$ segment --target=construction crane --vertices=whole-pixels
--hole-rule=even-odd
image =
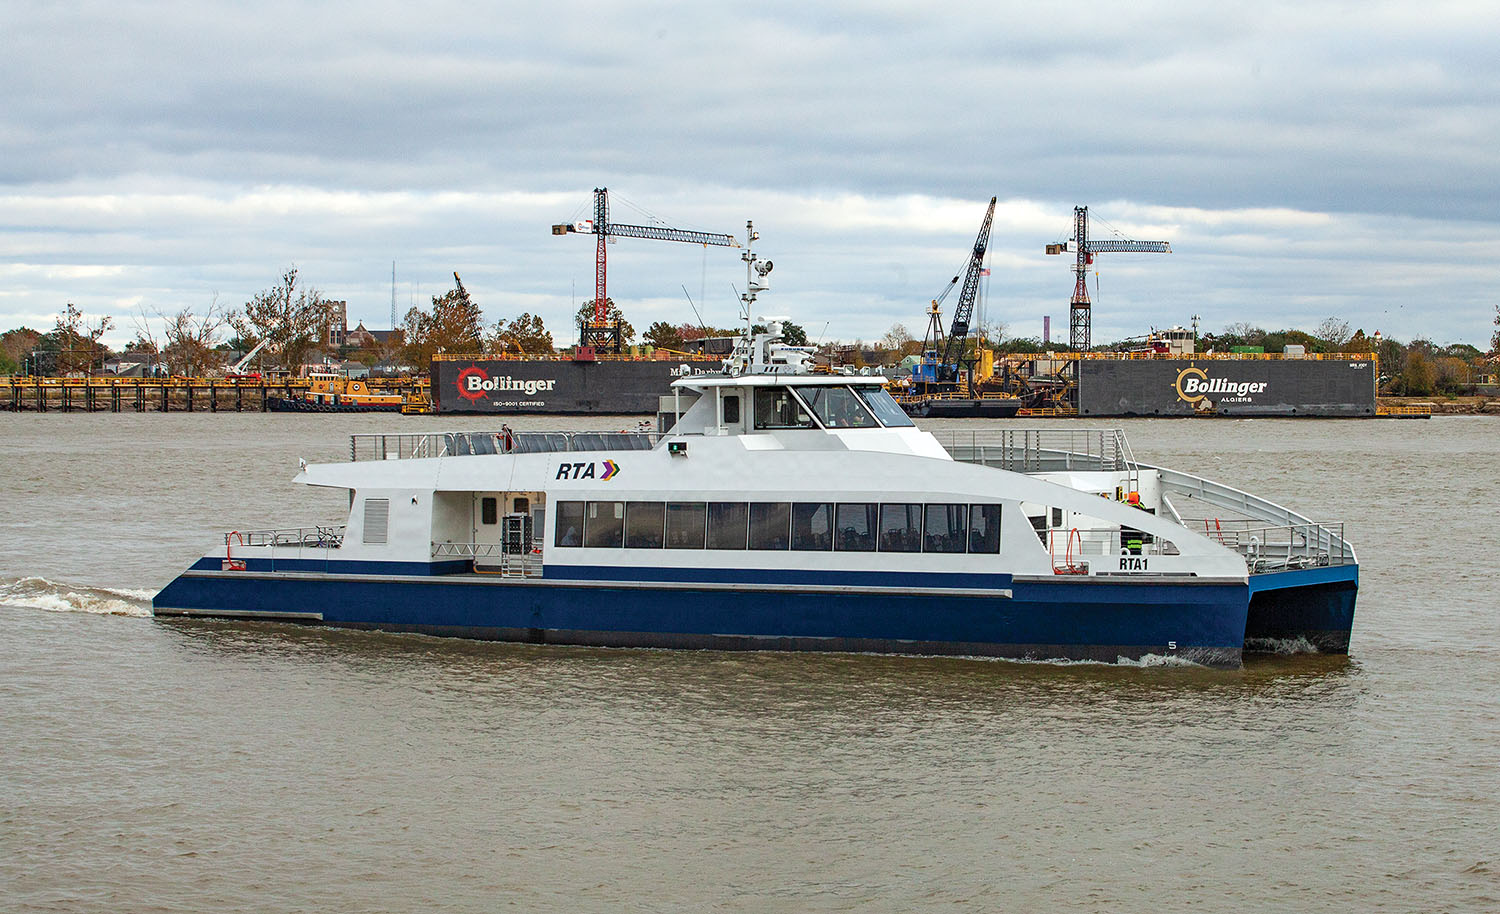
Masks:
[[[594,220],[577,223],[554,224],[551,229],[554,235],[573,233],[593,234],[597,236],[596,271],[596,293],[593,319],[580,328],[579,347],[590,347],[595,351],[620,352],[623,347],[619,322],[607,321],[606,294],[606,241],[609,236],[618,236],[734,247],[741,247],[733,235],[609,222],[608,188],[595,188],[594,193]]]
[[[940,307],[943,300],[959,281],[959,277],[955,276],[937,299],[932,300],[928,314],[929,320],[927,339],[932,339],[932,349],[928,350],[924,339],[924,364],[919,366],[915,376],[916,380],[931,383],[951,384],[958,380],[981,276],[997,198],[992,197],[971,253],[960,294],[945,340],[942,331]]]
[[[263,339],[237,361],[226,369],[224,373],[226,377],[237,377],[242,375],[254,359],[266,346],[269,342],[269,337]]]
[[[1091,346],[1091,304],[1087,293],[1086,273],[1096,254],[1116,252],[1171,253],[1170,242],[1160,241],[1109,240],[1101,241],[1088,239],[1088,207],[1075,207],[1074,214],[1075,231],[1072,240],[1076,254],[1075,272],[1076,276],[1075,288],[1070,305],[1070,344],[1075,351],[1087,351]],[[1069,252],[1069,243],[1046,244],[1046,253],[1050,255]]]
[[[964,284],[950,326],[949,335],[939,370],[948,374],[939,380],[956,380],[976,300],[997,198],[992,196],[974,246],[965,276]]]

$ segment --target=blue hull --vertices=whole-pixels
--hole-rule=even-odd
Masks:
[[[159,592],[153,603],[157,614],[278,619],[351,627],[537,643],[637,647],[878,652],[1117,662],[1156,654],[1214,666],[1239,666],[1251,597],[1245,584],[1068,579],[1012,580],[1009,575],[969,576],[721,571],[686,581],[681,571],[633,568],[630,583],[603,580],[605,569],[569,568],[570,578],[507,579],[490,575],[389,573],[262,570],[224,572],[199,565]]]
[[[1250,579],[1251,596],[1245,635],[1249,647],[1274,647],[1279,643],[1305,642],[1323,653],[1348,653],[1358,585],[1358,568],[1353,564],[1252,575]]]

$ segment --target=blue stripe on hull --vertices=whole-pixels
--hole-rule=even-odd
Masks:
[[[872,595],[798,592],[795,587],[698,590],[688,587],[574,585],[546,580],[521,583],[492,579],[419,578],[363,580],[355,576],[293,576],[203,572],[182,575],[155,597],[159,615],[181,610],[200,615],[319,612],[326,624],[548,643],[740,649],[840,650],[1105,660],[1136,659],[1147,654],[1173,655],[1218,667],[1239,665],[1249,596],[1244,584],[1089,583],[1063,580],[1015,583],[1012,598],[923,592]]]
[[[342,560],[323,558],[265,558],[243,557],[237,561],[243,561],[248,572],[301,572],[361,575],[403,575],[436,576],[468,572],[472,563],[467,560],[456,560],[440,562],[410,562]],[[189,569],[195,571],[221,571],[224,559],[217,556],[206,556],[197,560]]]

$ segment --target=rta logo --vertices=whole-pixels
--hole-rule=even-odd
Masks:
[[[608,481],[618,474],[620,468],[613,460],[604,460],[601,465],[594,462],[564,463],[559,466],[555,478],[561,480],[572,480],[595,479],[602,481]]]

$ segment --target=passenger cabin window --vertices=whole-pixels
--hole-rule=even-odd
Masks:
[[[971,506],[970,517],[969,552],[996,554],[1000,551],[1000,542],[1001,505],[996,504],[977,504]]]
[[[826,428],[870,428],[879,427],[874,417],[864,406],[860,399],[847,387],[840,386],[826,387],[806,385],[798,388],[798,394]]]
[[[555,545],[559,547],[576,547],[581,545],[585,503],[581,501],[562,501],[557,504],[555,532]]]
[[[756,550],[785,550],[790,547],[791,503],[753,503],[749,505],[750,548]]]
[[[755,413],[755,429],[803,429],[815,427],[813,420],[787,388],[757,388],[754,393]]]
[[[615,501],[605,502],[597,502],[589,501],[585,515],[583,541],[585,546],[591,548],[617,548],[623,545],[624,517],[624,502]]]
[[[493,497],[483,497],[481,500],[481,525],[494,525],[498,523],[497,498]]]
[[[840,503],[836,507],[835,542],[835,549],[841,551],[876,551],[875,535],[877,522],[877,504],[858,504]]]
[[[885,427],[910,427],[915,425],[891,395],[885,389],[876,387],[858,387],[856,392]]]
[[[925,510],[924,551],[934,553],[965,553],[969,525],[968,506],[964,504],[927,504]]]
[[[626,504],[625,544],[626,548],[662,548],[665,540],[664,534],[665,502],[653,501],[631,501]]]
[[[785,503],[618,501],[595,502],[563,501],[557,503],[554,543],[560,547],[656,549],[775,550],[976,554],[999,553],[1001,506],[996,504],[846,503]],[[1030,519],[1045,529],[1045,516]]]
[[[748,506],[744,503],[720,502],[708,503],[708,525],[707,548],[712,549],[722,549],[745,550],[747,543],[747,530]]]
[[[723,420],[725,424],[738,424],[740,421],[740,398],[738,394],[732,395],[725,395],[722,400],[723,412]]]
[[[707,503],[668,503],[666,510],[666,548],[704,549],[707,512]]]
[[[920,552],[922,547],[922,506],[918,504],[881,504],[880,509],[880,523],[879,550],[885,552]]]
[[[827,551],[832,549],[832,505],[825,503],[796,503],[792,509],[792,549],[803,551]]]

